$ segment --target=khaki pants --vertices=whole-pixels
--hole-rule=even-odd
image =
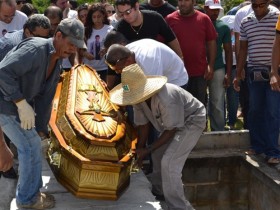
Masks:
[[[192,124],[186,126],[184,130],[177,131],[174,137],[169,144],[164,145],[152,153],[153,167],[153,172],[151,176],[151,180],[153,187],[153,192],[164,195],[167,204],[170,210],[190,210],[194,209],[189,202],[185,198],[183,185],[181,177],[182,177],[182,170],[184,166],[186,160],[189,154],[196,144],[201,135],[203,131],[203,126],[205,126],[205,122],[201,122],[201,126],[199,126]]]

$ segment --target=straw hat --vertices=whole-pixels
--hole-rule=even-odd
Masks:
[[[143,71],[137,64],[133,64],[128,66],[122,70],[121,79],[121,84],[118,85],[109,92],[110,100],[114,103],[118,105],[132,105],[137,104],[146,100],[160,90],[167,81],[167,78],[164,76],[148,76],[144,75]]]

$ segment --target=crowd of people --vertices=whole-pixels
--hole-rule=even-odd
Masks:
[[[181,176],[184,164],[189,154],[197,142],[203,131],[220,131],[235,129],[239,106],[243,117],[243,129],[249,129],[251,145],[246,154],[253,155],[264,154],[268,164],[280,164],[280,152],[278,144],[280,121],[280,80],[279,76],[280,54],[280,19],[279,14],[280,0],[248,0],[234,7],[225,16],[220,0],[205,0],[203,7],[198,8],[194,0],[178,0],[176,7],[163,0],[149,0],[141,4],[138,0],[115,0],[112,4],[106,1],[78,5],[77,1],[51,0],[49,5],[42,14],[28,0],[2,0],[0,4],[0,169],[2,175],[9,178],[18,178],[16,201],[19,208],[44,209],[52,208],[56,202],[52,195],[39,192],[42,185],[41,170],[43,157],[41,151],[49,136],[48,124],[50,117],[52,102],[61,73],[69,70],[76,64],[85,63],[96,70],[110,91],[110,100],[117,105],[126,107],[130,120],[138,131],[138,141],[136,149],[137,163],[141,168],[143,159],[150,156],[152,192],[158,200],[165,200],[169,209],[193,209],[192,205],[185,199]],[[13,167],[13,155],[9,147],[10,141],[17,147],[19,165],[18,176]]]

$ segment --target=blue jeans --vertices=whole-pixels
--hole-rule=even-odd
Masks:
[[[279,126],[280,108],[280,93],[276,91],[272,91],[270,86],[269,81],[265,82],[253,82],[249,77],[249,89],[250,95],[249,100],[249,104],[253,105],[249,107],[248,118],[248,123],[250,135],[251,147],[258,153],[264,153],[268,158],[273,157],[280,158],[280,152],[278,146]],[[250,74],[250,67],[249,72]]]
[[[212,80],[210,80],[208,84],[209,90],[209,108],[208,113],[210,121],[211,131],[222,131],[224,130],[225,122],[225,112],[224,108],[225,94],[225,90],[223,82],[224,82],[225,73],[225,69],[221,68],[214,71],[214,75]]]
[[[19,178],[16,193],[16,199],[18,204],[22,204],[27,205],[32,204],[36,201],[36,197],[39,192],[39,190],[42,186],[42,178],[41,173],[42,169],[41,148],[41,139],[34,128],[30,130],[25,130],[20,127],[20,123],[16,120],[16,116],[0,114],[0,126],[5,134],[8,136],[17,148],[18,153],[19,167]]]
[[[227,89],[227,102],[228,120],[228,125],[234,126],[236,122],[237,118],[237,112],[239,104],[239,93],[236,91],[235,91],[232,83],[234,78],[235,78],[236,74],[236,66],[233,66],[231,71],[230,80],[230,85]]]

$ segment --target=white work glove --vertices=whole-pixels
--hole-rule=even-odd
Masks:
[[[33,128],[35,125],[35,113],[33,109],[27,102],[25,99],[22,100],[16,103],[16,105],[18,108],[18,112],[21,123],[21,127],[26,130],[29,129]]]

